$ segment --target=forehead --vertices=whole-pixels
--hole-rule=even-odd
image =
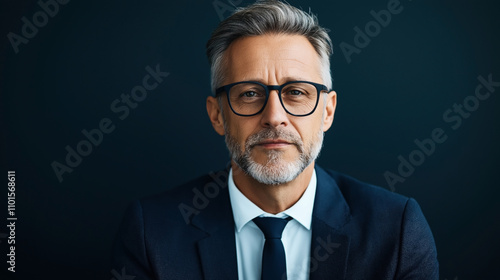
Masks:
[[[264,35],[246,37],[236,40],[230,45],[225,54],[227,71],[226,79],[225,83],[230,83],[245,80],[259,80],[265,82],[274,82],[283,83],[289,80],[307,80],[317,82],[321,82],[320,67],[320,60],[319,56],[310,42],[303,35],[275,34],[268,34]]]

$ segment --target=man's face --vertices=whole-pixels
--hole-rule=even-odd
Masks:
[[[289,182],[301,173],[318,155],[322,144],[323,134],[331,125],[335,108],[336,98],[334,91],[325,97],[324,93],[320,95],[318,105],[314,113],[308,116],[302,117],[293,116],[286,113],[280,102],[277,92],[271,91],[267,104],[263,111],[257,115],[248,117],[235,115],[229,107],[226,96],[222,97],[223,124],[213,122],[220,122],[222,116],[217,117],[208,110],[217,133],[226,134],[226,142],[234,162],[244,171],[258,181],[265,184],[280,184]],[[233,42],[226,51],[226,79],[223,84],[227,84],[243,81],[258,81],[267,85],[279,85],[291,81],[303,80],[323,84],[320,69],[320,59],[313,47],[305,37],[298,35],[264,35],[243,38]]]

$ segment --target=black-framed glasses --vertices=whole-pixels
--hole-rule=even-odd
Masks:
[[[215,95],[226,92],[228,102],[231,109],[236,115],[243,116],[253,116],[262,112],[266,106],[271,90],[277,90],[281,104],[287,113],[294,116],[307,116],[313,113],[318,105],[319,97],[322,92],[328,93],[331,91],[324,85],[307,81],[292,81],[279,85],[267,85],[254,81],[242,81],[223,86],[216,89]]]

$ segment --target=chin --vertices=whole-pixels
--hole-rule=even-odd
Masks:
[[[268,185],[275,185],[284,184],[289,182],[293,180],[304,170],[305,166],[300,160],[288,161],[278,157],[271,157],[264,163],[260,163],[253,160],[249,161],[245,172],[259,182]]]

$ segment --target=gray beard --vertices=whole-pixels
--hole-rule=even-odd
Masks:
[[[233,161],[237,164],[240,169],[260,183],[268,185],[276,185],[288,183],[293,180],[305,170],[319,155],[323,143],[324,133],[321,126],[315,138],[308,147],[305,147],[300,137],[286,130],[270,128],[262,130],[255,134],[250,136],[245,142],[244,152],[242,152],[241,145],[231,136],[230,132],[226,127],[225,141]],[[272,150],[268,151],[266,160],[263,164],[255,162],[251,156],[252,149],[260,142],[268,139],[282,139],[294,144],[298,150],[299,154],[296,160],[289,162],[283,159],[283,151],[279,150]]]

